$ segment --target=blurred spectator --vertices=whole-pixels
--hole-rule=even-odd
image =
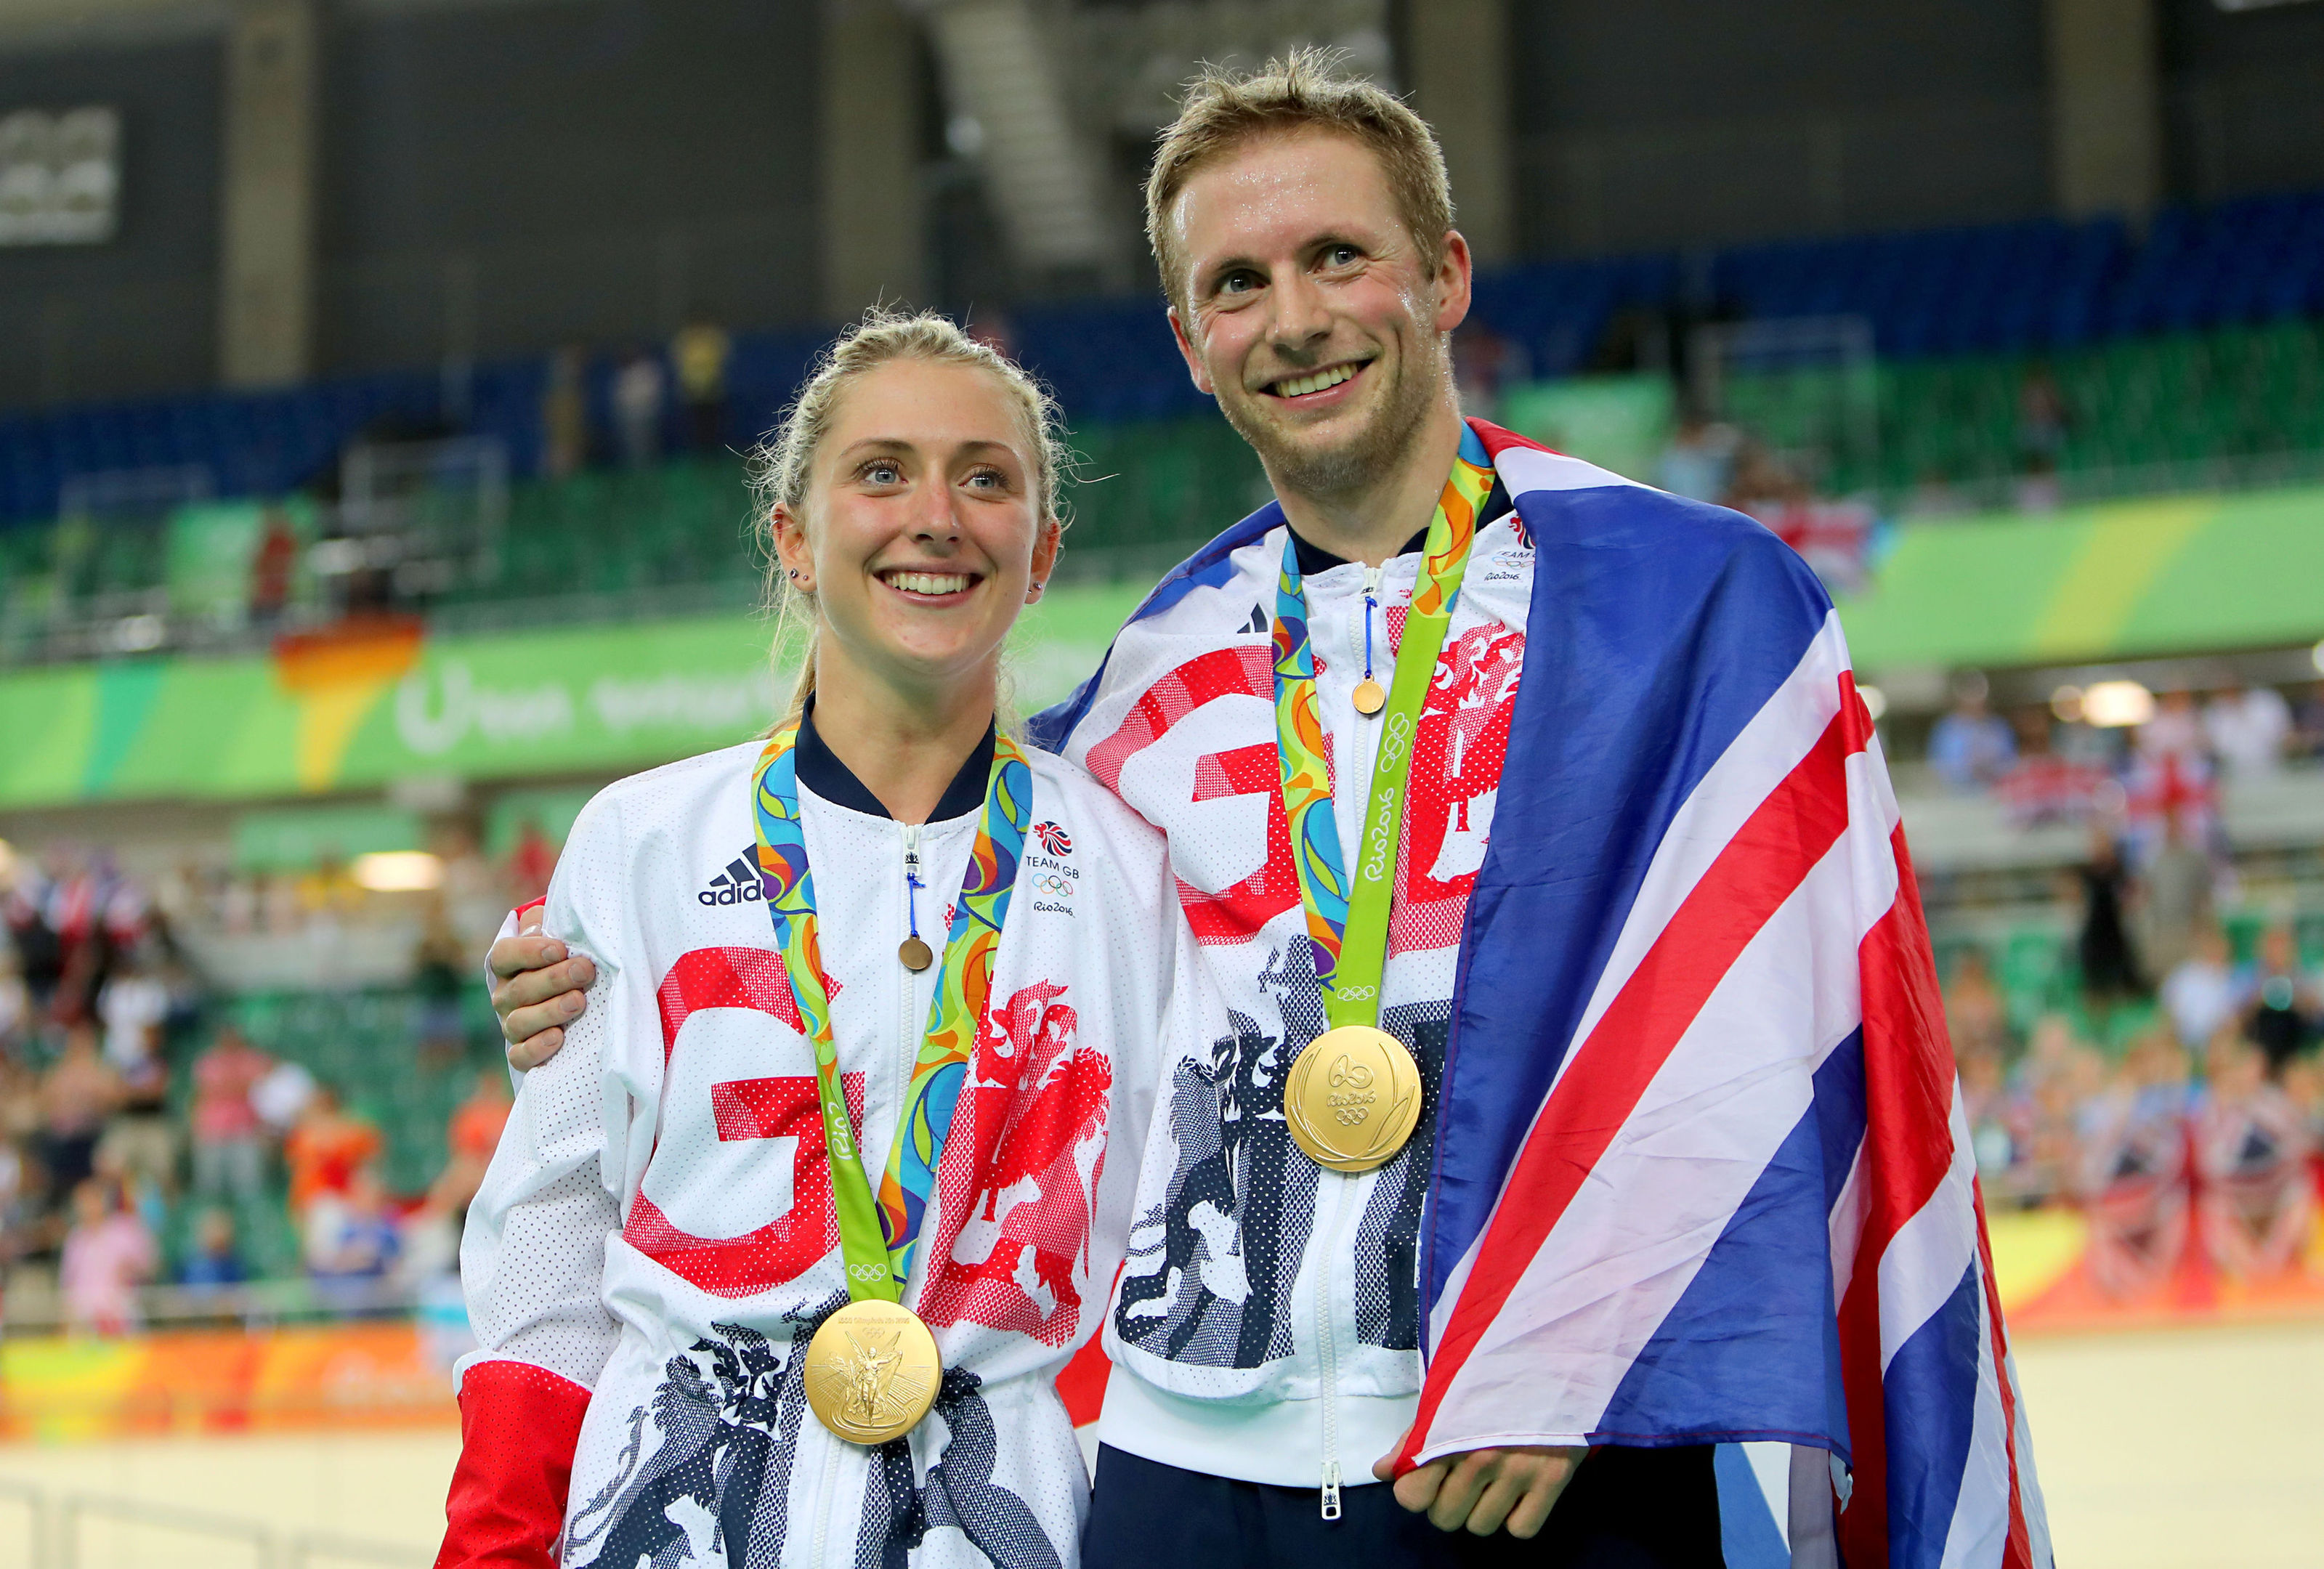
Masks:
[[[2190,1050],[2199,1049],[2236,1015],[2240,987],[2232,967],[2230,949],[2225,934],[2215,925],[2206,925],[2196,937],[2191,954],[2171,970],[2161,986],[2160,999],[2181,1045]]]
[[[2290,750],[2296,755],[2305,758],[2324,757],[2324,681],[2310,683],[2293,710],[2292,731],[2288,742]]]
[[[376,1173],[366,1164],[353,1170],[343,1191],[317,1195],[302,1225],[304,1253],[310,1274],[326,1299],[349,1308],[364,1306],[371,1290],[393,1269],[401,1252],[401,1236]]]
[[[253,1047],[231,1026],[221,1029],[215,1041],[194,1062],[191,1118],[193,1187],[196,1197],[209,1199],[230,1197],[245,1203],[257,1201],[265,1188],[265,1126],[253,1101],[254,1094],[275,1066],[272,1059]]]
[[[584,359],[579,349],[568,346],[557,350],[549,359],[544,383],[541,411],[542,434],[541,471],[551,479],[566,478],[582,468],[587,457],[587,415],[584,385]]]
[[[2185,1244],[2189,1220],[2184,1121],[2189,1106],[2186,1058],[2170,1040],[2152,1033],[2134,1046],[2119,1077],[2083,1103],[2077,1119],[2082,1157],[2080,1184],[2090,1225],[2089,1267],[2094,1281],[2109,1295],[2125,1297],[2141,1295],[2163,1281],[2178,1263]]]
[[[33,1009],[30,992],[23,978],[12,943],[0,942],[0,1052],[16,1052],[32,1031]]]
[[[2092,828],[2089,861],[2076,873],[2084,909],[2077,946],[2085,1001],[2102,1018],[2116,1002],[2144,992],[2141,971],[2124,916],[2134,889],[2112,830],[2103,823]]]
[[[2181,810],[2165,808],[2162,840],[2147,858],[2142,875],[2141,948],[2149,974],[2169,974],[2193,951],[2198,933],[2209,924],[2214,872],[2211,857],[2189,839]]]
[[[536,818],[524,818],[508,860],[508,881],[512,901],[519,905],[544,896],[556,866],[558,849],[543,832]]]
[[[2246,1279],[2280,1276],[2299,1267],[2300,1251],[2308,1239],[2315,1194],[2308,1166],[2313,1140],[2300,1110],[2271,1076],[2260,1053],[2230,1040],[2213,1060],[2210,1094],[2195,1127],[2195,1162],[2202,1181],[2203,1234],[2217,1265],[2229,1278]]]
[[[441,898],[432,903],[416,955],[414,986],[419,997],[419,1049],[422,1058],[439,1064],[457,1059],[466,1051],[460,999],[472,954],[451,924]]]
[[[447,1164],[429,1194],[429,1206],[447,1215],[460,1213],[473,1200],[493,1156],[511,1111],[512,1096],[504,1070],[498,1066],[479,1071],[471,1095],[453,1112],[447,1127]]]
[[[2169,757],[2200,759],[2206,751],[2203,726],[2191,692],[2174,688],[2161,694],[2154,715],[2136,731],[2135,750],[2144,757],[2158,759]]]
[[[96,1029],[84,1023],[69,1029],[64,1050],[42,1078],[39,1093],[42,1123],[42,1158],[54,1193],[73,1192],[93,1174],[95,1150],[107,1121],[124,1099],[120,1077],[98,1053]]]
[[[2203,710],[2203,728],[2209,745],[2231,779],[2243,780],[2272,776],[2280,771],[2292,726],[2292,709],[2282,695],[2273,688],[2237,686],[2217,694]]]
[[[2006,1001],[1993,980],[1984,950],[1972,946],[1963,949],[1954,960],[1951,976],[1944,995],[1945,1011],[1956,1054],[1965,1062],[1972,1057],[1989,1057],[1997,1066],[2003,1060],[2010,1042]]]
[[[1498,418],[1499,391],[1511,378],[1518,355],[1508,340],[1472,316],[1455,331],[1452,345],[1455,384],[1463,412],[1469,416],[1490,420]]]
[[[715,325],[699,318],[681,328],[671,341],[670,355],[686,414],[690,447],[697,453],[714,453],[723,447],[727,394],[726,374],[733,346],[730,335]]]
[[[642,351],[630,357],[614,375],[612,398],[622,463],[632,467],[648,466],[659,459],[667,393],[665,372],[659,357]]]
[[[281,619],[290,598],[300,545],[282,508],[270,505],[264,512],[263,532],[252,558],[248,608],[249,621],[261,629],[274,627]]]
[[[117,1070],[125,1073],[134,1066],[147,1060],[160,1045],[161,1029],[169,1009],[168,989],[159,978],[150,974],[133,952],[116,961],[99,997],[98,1012],[104,1026],[105,1057]]]
[[[2020,383],[2016,432],[2021,475],[2016,498],[2019,510],[2033,512],[2054,512],[2061,499],[2057,477],[2068,436],[2070,421],[2065,399],[2049,368],[2037,365],[2028,368]]]
[[[249,1275],[237,1250],[235,1231],[232,1215],[225,1210],[214,1208],[204,1211],[197,1223],[195,1244],[180,1268],[180,1283],[195,1290],[216,1290],[244,1284]]]
[[[2324,1021],[2324,1001],[2315,978],[2301,967],[2292,928],[2277,924],[2263,934],[2255,964],[2245,989],[2244,1034],[2264,1056],[2269,1079],[2279,1081],[2287,1065],[2313,1041]]]
[[[288,1136],[317,1093],[317,1084],[305,1066],[291,1061],[278,1062],[250,1091],[250,1103],[261,1119],[278,1136]]]
[[[1721,425],[1706,418],[1701,409],[1689,407],[1678,416],[1678,424],[1655,468],[1655,483],[1669,493],[1715,505],[1725,501],[1736,470],[1736,450],[1744,441],[1733,425]]]
[[[79,1332],[117,1335],[136,1328],[140,1322],[134,1288],[153,1275],[159,1260],[152,1234],[137,1214],[117,1204],[108,1186],[99,1181],[84,1179],[71,1188],[73,1222],[64,1241],[60,1269],[60,1283],[68,1325]]]
[[[119,1175],[131,1189],[158,1204],[175,1186],[177,1132],[168,1114],[169,1072],[157,1026],[140,1038],[137,1059],[127,1064],[114,1064],[121,1086],[117,1110],[100,1139],[97,1153],[98,1167]]]
[[[329,1085],[317,1084],[286,1140],[283,1151],[290,1176],[289,1207],[294,1218],[303,1219],[318,1198],[346,1195],[356,1173],[365,1168],[382,1150],[380,1131],[368,1121],[342,1111],[336,1093]]]
[[[1953,789],[1965,792],[1981,789],[2007,774],[2016,759],[2016,747],[2010,725],[1987,708],[1988,685],[1982,674],[1969,670],[1956,680],[1954,706],[1932,726],[1928,760],[1933,771]]]

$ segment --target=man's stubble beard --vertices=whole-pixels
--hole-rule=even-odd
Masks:
[[[1278,428],[1254,414],[1266,392],[1250,393],[1250,401],[1219,399],[1220,407],[1231,425],[1259,457],[1277,490],[1321,503],[1344,502],[1371,490],[1399,468],[1418,441],[1432,409],[1450,376],[1449,355],[1440,344],[1436,356],[1437,374],[1429,375],[1400,355],[1398,374],[1377,415],[1339,447],[1318,451],[1280,438]]]

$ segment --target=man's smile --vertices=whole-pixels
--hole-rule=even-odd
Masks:
[[[1314,371],[1298,373],[1267,383],[1262,389],[1266,394],[1287,401],[1303,400],[1318,396],[1353,379],[1370,365],[1371,361],[1368,359],[1343,362]]]

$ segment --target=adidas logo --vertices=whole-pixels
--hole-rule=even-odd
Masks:
[[[728,906],[761,900],[763,897],[760,872],[750,854],[738,857],[711,879],[706,886],[696,893],[697,900],[706,906]]]
[[[1266,615],[1262,606],[1254,605],[1250,621],[1242,630],[1246,633],[1272,633],[1272,620]]]

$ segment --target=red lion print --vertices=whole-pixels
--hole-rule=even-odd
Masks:
[[[970,1138],[961,1139],[957,1120],[939,1169],[941,1219],[931,1238],[927,1278],[917,1307],[931,1325],[965,1322],[1029,1335],[1053,1346],[1066,1343],[1079,1327],[1092,1197],[1100,1170],[1112,1066],[1099,1051],[1076,1049],[1077,1020],[1061,986],[1038,982],[988,1011],[970,1085],[955,1115],[970,1118]]]

